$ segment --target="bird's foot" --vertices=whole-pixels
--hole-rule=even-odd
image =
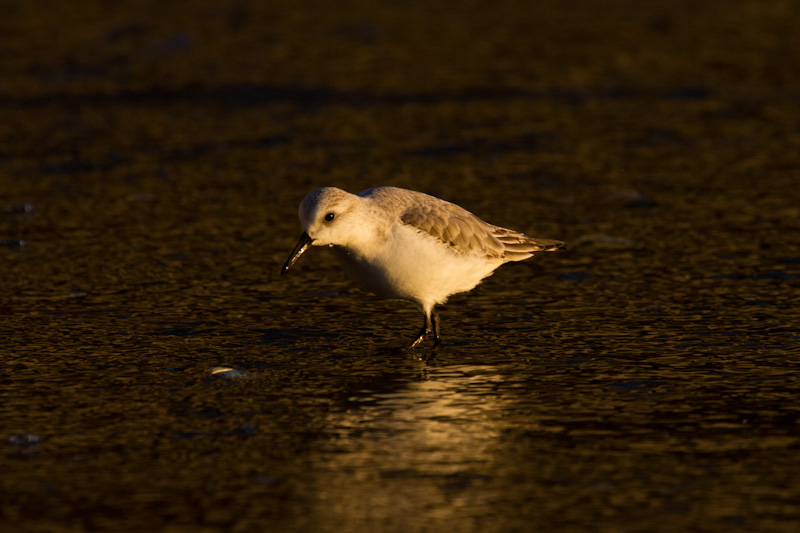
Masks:
[[[434,348],[440,345],[441,342],[438,313],[433,312],[430,317],[426,316],[424,324],[415,340],[411,343],[410,348],[415,348],[425,340],[432,332],[434,343]]]
[[[439,334],[438,328],[436,329],[431,328],[423,327],[419,332],[416,339],[411,344],[408,348],[415,348],[421,344],[432,332],[433,334],[433,347],[435,348],[442,344],[442,338]]]
[[[425,327],[423,327],[418,335],[415,340],[411,343],[410,348],[414,348],[416,347],[424,341],[427,337],[428,333],[430,333],[430,330]]]

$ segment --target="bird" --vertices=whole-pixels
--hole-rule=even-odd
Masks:
[[[414,304],[424,315],[424,324],[409,348],[414,348],[432,335],[434,348],[441,344],[440,324],[435,305],[444,304],[451,295],[469,291],[504,263],[528,259],[538,252],[557,251],[565,246],[560,240],[531,238],[522,233],[490,224],[458,205],[421,192],[390,186],[379,186],[353,194],[335,187],[321,187],[307,194],[300,204],[298,211],[303,233],[280,271],[283,276],[310,246],[330,246],[347,273],[364,289],[381,297],[405,300]]]

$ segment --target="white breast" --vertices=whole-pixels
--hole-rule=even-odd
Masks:
[[[407,225],[396,225],[388,237],[366,249],[357,250],[338,248],[337,255],[352,278],[364,288],[380,296],[409,300],[420,305],[426,303],[443,303],[450,295],[472,289],[502,263],[502,259],[491,260],[477,255],[463,254],[432,236]]]

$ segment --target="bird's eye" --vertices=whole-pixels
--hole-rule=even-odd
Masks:
[[[333,212],[330,212],[326,214],[324,218],[327,222],[333,221],[335,216]]]

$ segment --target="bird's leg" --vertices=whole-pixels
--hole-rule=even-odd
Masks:
[[[409,347],[414,348],[417,346],[427,338],[428,334],[433,333],[434,339],[434,347],[440,344],[440,338],[439,317],[435,310],[431,310],[429,313],[425,313],[423,325],[417,337]]]
[[[434,337],[434,347],[435,347],[441,344],[440,329],[439,315],[435,310],[431,310],[431,321],[432,330]]]
[[[422,342],[424,341],[428,333],[431,329],[429,314],[425,314],[424,321],[423,325],[418,335],[415,340],[411,343],[410,348],[414,348]]]

